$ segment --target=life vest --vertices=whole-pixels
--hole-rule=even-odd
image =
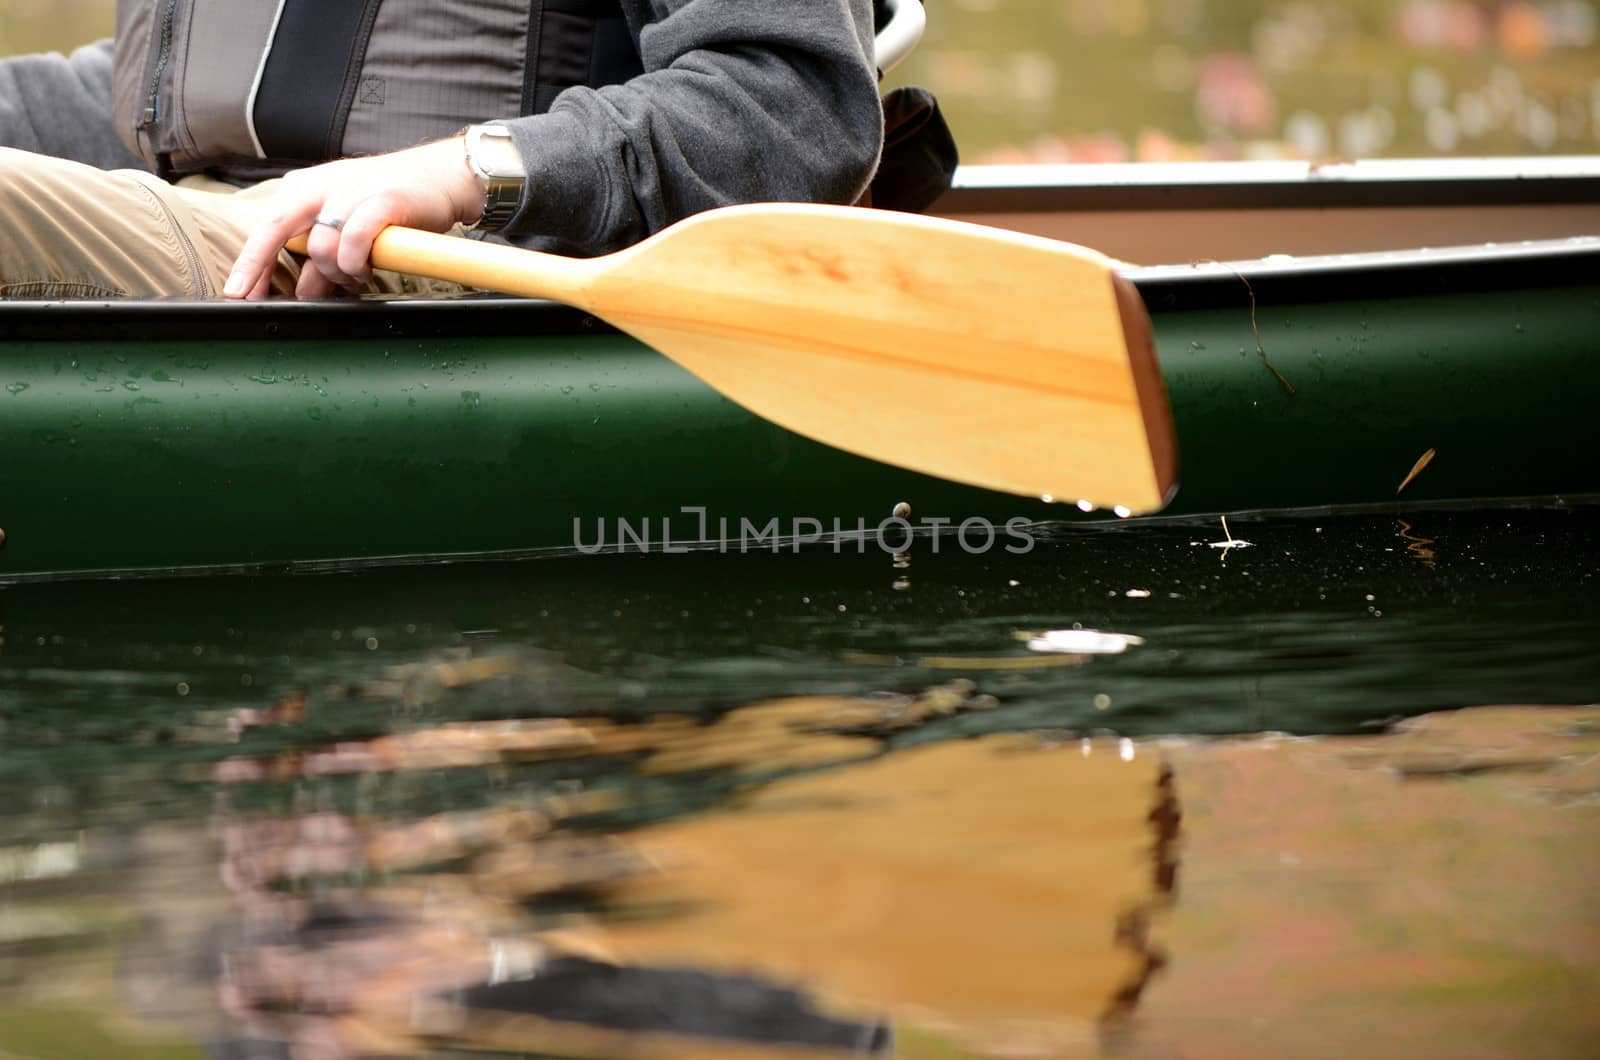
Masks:
[[[643,72],[638,46],[616,0],[118,0],[113,89],[118,128],[130,148],[164,176],[205,170],[232,180],[257,180],[330,159],[390,151],[449,135],[470,123],[544,112],[567,87],[619,84]]]

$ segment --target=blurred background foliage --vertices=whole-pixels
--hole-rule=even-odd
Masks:
[[[1591,153],[1600,146],[1600,5],[1592,0],[931,0],[926,41],[895,79],[925,84],[939,94],[968,161],[1166,161],[1195,159],[1396,157]]]
[[[1600,151],[1600,1],[1588,0],[927,0],[931,22],[925,43],[890,83],[920,83],[938,92],[968,161],[1025,162],[1551,154]],[[0,0],[0,54],[68,48],[111,33],[115,0]]]

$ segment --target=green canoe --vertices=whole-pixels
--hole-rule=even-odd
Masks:
[[[1004,545],[1006,521],[1107,517],[947,483],[864,460],[803,439],[748,414],[652,351],[573,310],[538,302],[490,298],[445,302],[285,304],[0,303],[0,583],[42,577],[230,569],[308,568],[582,548],[772,547],[773,540],[879,528],[899,504],[913,527],[986,519]],[[1180,445],[1181,487],[1167,515],[1600,495],[1600,237],[1495,246],[1128,269],[1151,312]],[[987,531],[975,521],[963,541],[982,548]]]

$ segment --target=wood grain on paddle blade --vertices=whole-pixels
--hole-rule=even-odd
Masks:
[[[554,298],[582,307],[646,342],[751,411],[798,433],[876,460],[991,489],[1145,512],[1161,508],[1176,485],[1176,460],[1171,419],[1142,304],[1123,290],[1109,258],[1068,244],[916,215],[814,205],[764,204],[724,208],[697,215],[627,250],[596,259],[576,260],[390,229],[373,249],[374,265],[514,293]]]

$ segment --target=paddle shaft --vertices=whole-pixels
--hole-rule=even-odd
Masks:
[[[581,259],[511,247],[504,244],[469,239],[391,225],[376,237],[370,259],[373,267],[520,296],[552,300],[586,309],[590,308],[586,295],[590,284],[608,258]],[[307,252],[304,234],[291,240],[287,249],[300,254]]]

